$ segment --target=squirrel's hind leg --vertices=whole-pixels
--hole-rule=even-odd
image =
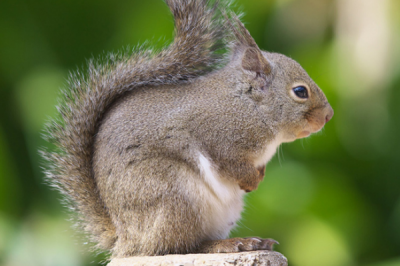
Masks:
[[[196,174],[185,162],[160,156],[149,158],[137,164],[132,164],[125,174],[116,179],[127,179],[131,185],[120,189],[117,196],[123,198],[123,204],[117,208],[112,208],[112,217],[116,227],[117,240],[112,252],[114,257],[125,257],[141,255],[148,256],[171,254],[183,254],[192,253],[203,239],[202,210],[201,203],[187,191],[188,184],[192,179],[186,175]],[[171,182],[172,178],[176,182]]]

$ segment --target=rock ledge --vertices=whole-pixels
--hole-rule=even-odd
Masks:
[[[230,253],[208,254],[195,254],[177,255],[155,256],[132,257],[126,258],[115,258],[106,266],[198,266],[203,265],[228,266],[236,265],[251,266],[255,265],[260,266],[288,266],[287,259],[282,254],[272,251],[252,251],[250,252]]]

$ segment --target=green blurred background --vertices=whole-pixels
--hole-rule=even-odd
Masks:
[[[291,266],[396,266],[400,265],[400,76],[400,0],[237,0],[235,10],[245,11],[243,20],[262,49],[285,54],[297,60],[324,91],[335,111],[335,115],[322,132],[307,139],[283,145],[268,166],[265,179],[257,191],[249,194],[242,221],[233,236],[258,236],[275,238],[282,244],[275,248],[287,256]],[[161,0],[134,1],[130,0],[105,1],[93,0],[1,0],[0,8],[0,265],[12,266],[29,265],[97,265],[103,257],[92,255],[70,226],[67,213],[58,200],[62,197],[45,185],[40,166],[42,162],[36,150],[48,144],[40,138],[44,123],[54,116],[59,89],[65,87],[69,72],[85,65],[88,58],[97,57],[105,51],[116,51],[137,45],[147,40],[156,47],[161,47],[172,39],[173,23],[168,10]]]

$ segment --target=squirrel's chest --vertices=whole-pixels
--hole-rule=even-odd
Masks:
[[[199,166],[201,173],[201,179],[198,186],[201,194],[204,205],[204,214],[205,219],[203,228],[210,239],[222,239],[228,237],[229,233],[236,225],[236,223],[240,218],[243,207],[243,196],[245,192],[239,188],[237,184],[229,180],[224,179],[219,176],[211,161],[204,156],[203,154],[199,153]]]

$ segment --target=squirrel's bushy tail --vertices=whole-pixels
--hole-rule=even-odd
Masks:
[[[42,154],[49,164],[46,174],[50,183],[65,195],[69,206],[78,213],[80,224],[93,242],[97,243],[97,247],[104,249],[111,249],[116,239],[115,228],[97,189],[92,168],[92,162],[94,138],[103,115],[113,101],[125,93],[140,86],[170,84],[182,82],[206,73],[210,71],[221,62],[221,54],[220,49],[224,49],[224,45],[226,34],[223,16],[216,16],[219,11],[218,3],[205,0],[165,0],[174,16],[176,33],[173,43],[167,48],[158,53],[148,51],[139,51],[128,56],[116,56],[110,55],[106,61],[101,64],[90,62],[87,76],[82,75],[78,72],[70,77],[68,90],[65,90],[62,102],[58,108],[60,118],[52,122],[48,128],[47,138],[57,146],[57,151],[43,151]]]

